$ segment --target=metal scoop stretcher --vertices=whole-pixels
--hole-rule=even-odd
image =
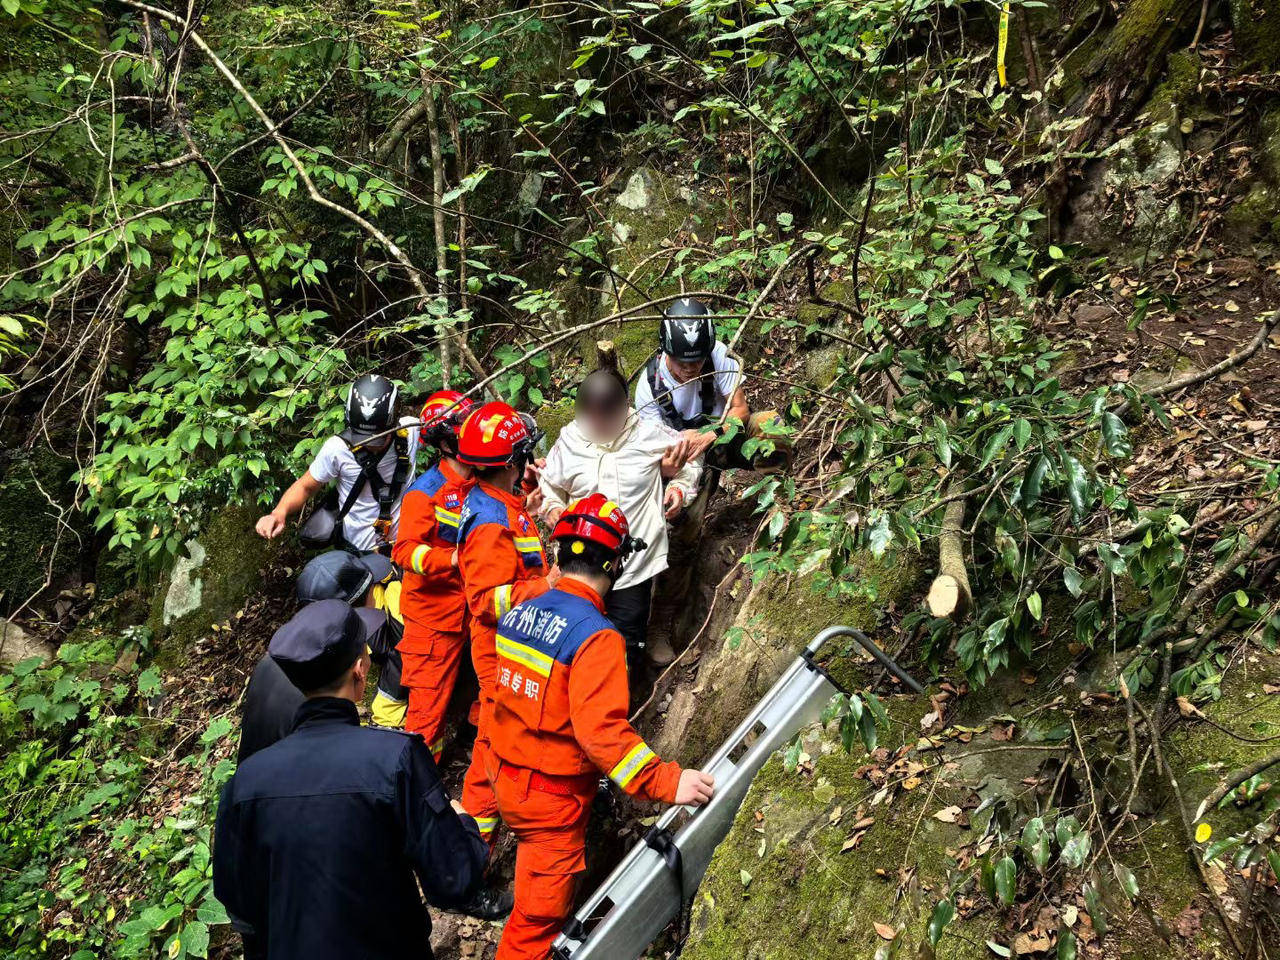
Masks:
[[[815,659],[824,644],[844,636],[857,642],[916,694],[923,692],[919,684],[858,629],[834,625],[820,632],[702,768],[714,777],[717,786],[712,801],[700,808],[672,807],[662,815],[641,844],[636,846],[575,914],[552,946],[554,960],[637,960],[672,920],[682,915],[687,897],[692,895],[703,878],[717,846],[727,835],[755,776],[768,758],[806,726],[817,720],[839,688]]]

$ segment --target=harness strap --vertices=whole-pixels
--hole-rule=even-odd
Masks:
[[[644,835],[644,843],[662,857],[667,868],[674,874],[679,898],[679,907],[676,936],[676,948],[670,958],[678,958],[689,933],[689,913],[684,882],[684,875],[681,851],[674,841],[672,833],[668,830],[655,825]]]
[[[379,517],[375,524],[384,539],[389,539],[390,524],[392,512],[410,472],[411,464],[408,454],[408,440],[406,431],[402,430],[395,435],[394,442],[396,461],[392,477],[389,482],[383,479],[378,468],[386,450],[379,451],[359,449],[352,452],[361,470],[361,478],[355,483],[338,513],[336,523],[340,530],[346,516],[367,485],[371,494],[379,504]]]
[[[708,422],[716,403],[716,392],[715,371],[710,361],[705,361],[699,375],[699,409],[692,417],[686,418],[681,415],[675,406],[673,390],[664,389],[660,381],[659,367],[663,353],[658,352],[651,358],[644,369],[654,401],[658,405],[664,420],[671,426],[678,429],[697,429]]]

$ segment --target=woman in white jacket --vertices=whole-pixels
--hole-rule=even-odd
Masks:
[[[618,503],[629,520],[632,535],[645,541],[648,547],[632,555],[606,599],[606,614],[626,640],[632,664],[643,649],[654,666],[665,666],[675,657],[668,643],[645,649],[654,578],[667,568],[668,535],[666,521],[677,516],[696,493],[701,463],[690,459],[691,443],[658,419],[638,417],[629,406],[627,383],[615,369],[603,368],[590,373],[577,390],[575,420],[564,427],[548,455],[539,483],[544,499],[541,515],[552,527],[568,504],[597,490]]]

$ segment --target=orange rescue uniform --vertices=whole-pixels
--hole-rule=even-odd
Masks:
[[[464,500],[459,530],[459,565],[467,606],[472,618],[470,629],[472,658],[481,693],[476,719],[477,733],[471,763],[465,776],[461,804],[476,820],[482,836],[491,841],[498,822],[497,801],[487,771],[489,729],[498,668],[494,636],[499,619],[517,604],[548,591],[546,558],[535,525],[524,507],[524,498],[480,480]]]
[[[583,582],[566,577],[551,591],[513,608],[500,621],[496,637],[498,669],[488,761],[501,817],[518,838],[514,906],[498,949],[497,960],[543,960],[572,909],[576,878],[585,868],[586,826],[600,771],[633,796],[673,803],[682,771],[677,763],[661,761],[628,722],[629,693],[624,639],[604,615],[602,599]]]
[[[402,660],[402,682],[410,691],[405,726],[407,731],[421,734],[438,761],[442,752],[444,719],[466,645],[466,606],[460,573],[451,560],[458,541],[462,504],[475,482],[460,475],[442,459],[425,472],[404,492],[399,529],[391,558],[404,569],[401,608],[405,624],[404,635],[398,646]]]

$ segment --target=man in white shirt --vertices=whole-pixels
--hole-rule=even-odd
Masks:
[[[707,466],[718,470],[728,468],[759,469],[785,462],[776,456],[746,455],[742,450],[747,439],[767,434],[766,424],[779,419],[775,411],[750,412],[740,363],[716,337],[711,314],[705,305],[693,298],[683,298],[672,303],[664,313],[660,329],[660,349],[641,372],[635,391],[635,408],[641,417],[658,419],[679,432],[690,442],[693,457],[706,457]],[[724,443],[717,443],[729,423],[737,424],[737,432]],[[780,438],[775,442],[780,450],[785,443]]]
[[[341,518],[341,529],[333,531],[332,544],[359,552],[389,552],[397,531],[402,493],[413,482],[419,434],[405,425],[416,422],[410,417],[396,419],[398,389],[388,378],[369,373],[355,381],[347,395],[344,432],[326,440],[307,471],[285,491],[275,508],[256,523],[257,533],[270,540],[284,532],[288,517],[301,511],[310,497],[336,479],[336,500],[314,516],[304,533],[317,540],[329,535],[327,524]]]
[[[676,517],[696,493],[701,467],[692,457],[692,444],[658,419],[638,416],[628,407],[626,382],[616,370],[605,368],[592,372],[577,389],[575,420],[565,426],[550,451],[539,484],[544,497],[541,515],[552,527],[568,504],[597,491],[619,504],[630,522],[631,534],[648,545],[631,557],[606,599],[606,614],[624,637],[633,660],[643,651],[656,667],[669,664],[675,655],[666,641],[647,648],[646,643],[654,577],[667,568],[668,536],[666,520]]]

